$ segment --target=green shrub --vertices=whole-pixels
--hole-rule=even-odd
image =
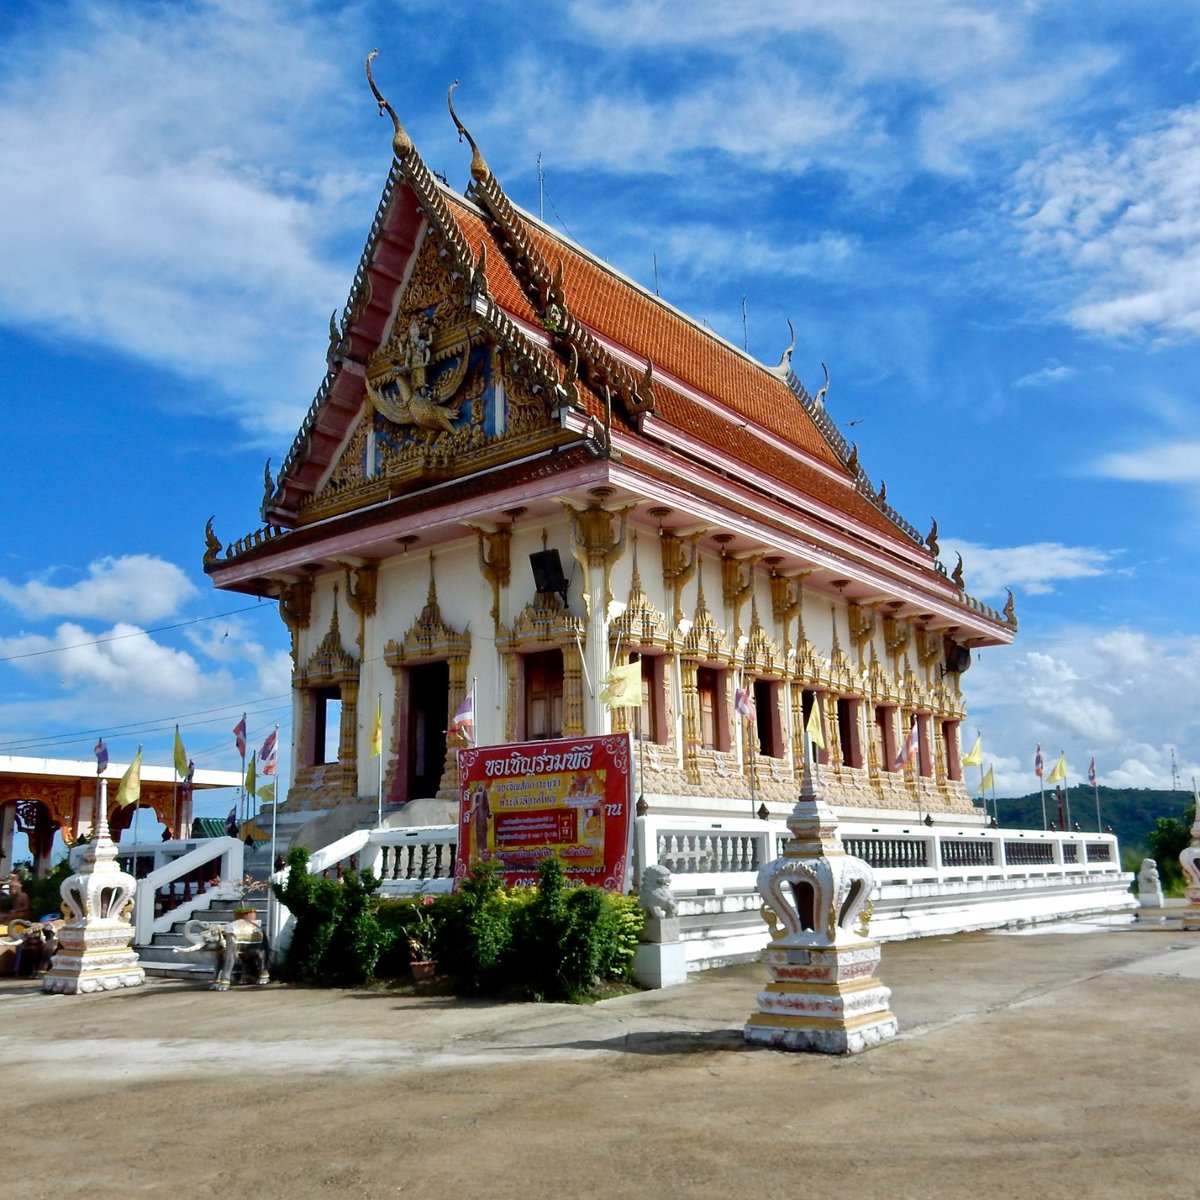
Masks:
[[[291,912],[295,921],[289,950],[278,974],[288,980],[350,986],[366,982],[373,974],[381,954],[387,948],[387,934],[376,917],[372,898],[379,882],[369,871],[348,872],[340,882],[313,876],[308,873],[309,852],[298,846],[288,854],[289,879],[285,885],[273,885],[277,897]]]
[[[514,961],[508,973],[532,999],[577,1001],[591,992],[599,978],[629,979],[643,917],[633,899],[614,895],[592,886],[567,885],[563,865],[557,857],[547,857],[539,863],[537,889],[521,889],[531,894],[526,906],[519,910],[514,940]]]
[[[308,875],[308,852],[299,848],[289,854],[289,883],[275,892],[295,916],[294,936],[280,977],[297,981],[351,986],[369,979],[404,979],[414,958],[434,958],[459,994],[508,996],[575,1001],[586,997],[602,977],[628,981],[644,916],[634,898],[614,895],[595,887],[568,885],[562,861],[552,856],[539,863],[538,887],[504,888],[493,864],[478,864],[453,894],[373,901],[371,893],[377,885],[370,873],[350,873],[341,883]]]
[[[1158,867],[1161,882],[1166,895],[1183,895],[1185,882],[1179,860],[1180,853],[1189,846],[1191,837],[1190,829],[1195,819],[1195,804],[1187,806],[1182,821],[1173,817],[1158,817],[1147,838]]]
[[[513,939],[513,916],[495,868],[492,864],[481,863],[475,866],[450,899],[439,945],[439,963],[458,979],[459,990],[466,994],[495,994],[507,985],[506,969]]]

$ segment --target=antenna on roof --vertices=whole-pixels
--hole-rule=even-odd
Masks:
[[[655,295],[660,296],[658,271],[657,266],[657,256],[655,252],[652,256],[653,264],[654,286]]]
[[[744,350],[748,351],[748,317],[746,296],[742,297],[742,312],[744,340]]]
[[[544,222],[544,173],[542,167],[542,154],[539,152],[536,159],[539,193],[539,221]]]

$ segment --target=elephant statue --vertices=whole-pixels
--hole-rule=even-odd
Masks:
[[[175,953],[214,952],[215,964],[210,989],[217,991],[228,991],[235,979],[261,985],[269,983],[268,947],[264,932],[258,922],[249,916],[235,916],[234,920],[227,923],[188,921],[182,931],[186,944],[175,948]]]

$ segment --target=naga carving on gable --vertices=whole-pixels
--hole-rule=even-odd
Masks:
[[[436,339],[432,317],[420,309],[410,315],[406,326],[371,357],[366,374],[366,392],[373,409],[393,424],[429,431],[435,437],[442,432],[453,433],[460,408],[468,395],[463,387],[470,361],[470,335],[464,326],[448,339]]]
[[[466,280],[455,278],[441,259],[439,238],[431,234],[420,248],[402,305],[388,337],[367,362],[365,386],[369,406],[387,422],[414,432],[421,431],[427,444],[458,429],[463,406],[483,394],[483,379],[470,381],[472,358],[472,334],[464,320]]]

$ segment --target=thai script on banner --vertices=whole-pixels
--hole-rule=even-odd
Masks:
[[[488,759],[486,763],[486,774],[490,777],[539,775],[553,772],[591,770],[594,746],[584,743],[571,745],[568,749],[557,753],[541,753],[531,756],[513,748],[506,758]]]
[[[508,886],[536,882],[538,862],[550,855],[561,857],[568,877],[623,892],[627,886],[632,810],[632,755],[627,733],[530,743],[466,748],[458,752],[460,789],[459,846],[455,871],[456,880],[464,877],[477,862],[495,863]]]

